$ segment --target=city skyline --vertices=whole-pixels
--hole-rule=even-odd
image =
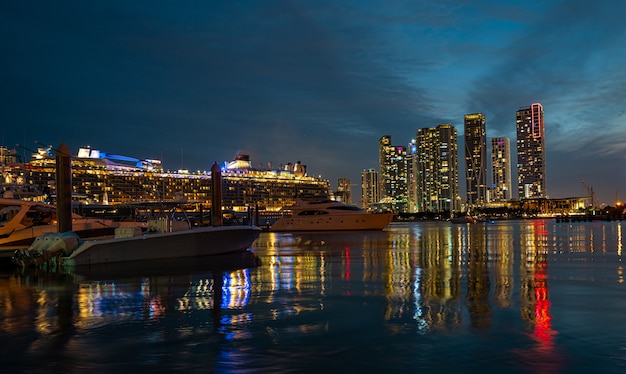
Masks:
[[[584,184],[593,188],[599,203],[611,204],[626,197],[626,85],[626,50],[622,47],[626,26],[621,19],[626,2],[603,7],[589,1],[549,1],[545,2],[481,1],[470,4],[392,1],[381,3],[251,1],[244,3],[107,2],[102,5],[68,0],[63,7],[43,1],[9,3],[0,12],[6,52],[1,71],[3,83],[0,143],[9,147],[18,143],[34,149],[33,139],[56,147],[63,141],[73,150],[88,145],[113,153],[160,159],[168,169],[208,170],[213,163],[232,160],[238,152],[249,154],[255,165],[302,160],[309,174],[326,178],[334,189],[340,177],[352,180],[352,197],[359,196],[361,171],[378,167],[377,141],[382,135],[390,135],[396,145],[407,146],[419,129],[449,123],[457,129],[461,146],[464,114],[485,113],[488,140],[497,136],[516,140],[515,111],[537,101],[545,107],[547,192],[553,198],[584,195]],[[511,145],[512,159],[516,160],[515,147]]]

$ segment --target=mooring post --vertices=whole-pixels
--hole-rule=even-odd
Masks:
[[[71,154],[69,149],[64,142],[61,144],[56,151],[56,185],[57,189],[56,196],[57,222],[57,228],[60,233],[72,231],[72,175]]]
[[[216,226],[222,226],[222,181],[220,168],[217,162],[215,162],[211,168],[211,225],[215,227]]]

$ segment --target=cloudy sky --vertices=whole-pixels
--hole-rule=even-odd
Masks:
[[[360,171],[378,167],[377,143],[381,135],[391,135],[394,145],[406,145],[420,128],[449,123],[456,127],[462,140],[464,114],[482,112],[487,116],[487,137],[508,136],[515,145],[515,111],[538,101],[545,109],[548,193],[552,197],[583,196],[583,181],[595,190],[598,200],[613,205],[615,198],[626,199],[626,1],[556,0],[530,1],[521,0],[431,1],[422,0],[348,1],[333,0],[183,1],[49,1],[9,1],[0,5],[0,24],[3,52],[0,61],[1,82],[0,145],[37,148],[36,142],[57,146],[63,142],[74,151],[85,144],[106,152],[142,158],[161,158],[168,169],[208,170],[214,162],[231,161],[238,152],[249,153],[255,166],[301,161],[310,174],[326,177],[335,189],[339,177],[349,177],[360,195]]]

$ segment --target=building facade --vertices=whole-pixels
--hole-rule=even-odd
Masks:
[[[511,199],[512,188],[511,177],[510,139],[505,137],[495,137],[491,139],[491,175],[492,178],[490,202],[503,202]]]
[[[335,198],[340,201],[346,204],[352,204],[351,193],[351,183],[350,179],[346,178],[338,178],[338,185],[337,190],[335,194]]]
[[[381,198],[380,195],[380,185],[377,171],[373,169],[367,169],[362,171],[361,176],[361,205],[363,209],[368,209],[370,206],[379,202]]]
[[[379,155],[380,185],[381,199],[385,200],[394,212],[402,212],[406,210],[407,180],[406,146],[395,146],[391,144],[391,138],[388,134],[379,139]]]
[[[458,153],[457,132],[455,128],[449,124],[441,124],[434,128],[423,128],[418,130],[416,136],[416,157],[417,201],[416,205],[419,212],[456,211],[460,209],[460,202],[458,188]]]
[[[547,198],[546,179],[545,134],[544,117],[544,109],[540,103],[534,103],[528,107],[520,108],[516,113],[517,141],[517,161],[518,183],[518,196],[520,199],[531,198]]]
[[[391,177],[389,176],[390,172],[388,169],[391,163],[390,159],[393,151],[393,147],[391,143],[391,135],[383,135],[379,140],[378,146],[379,164],[379,192],[382,197],[386,196],[385,190],[386,191],[391,189]]]
[[[464,115],[464,146],[466,185],[466,193],[467,203],[470,208],[475,207],[482,207],[488,202],[487,189],[487,153],[486,130],[486,119],[484,114],[480,113]]]
[[[417,163],[418,159],[416,139],[412,139],[407,146],[407,154],[406,158],[407,168],[407,212],[411,213],[415,213],[419,212],[418,205],[418,196],[417,194],[418,188],[417,169],[418,171]]]

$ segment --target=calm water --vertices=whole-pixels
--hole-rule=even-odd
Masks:
[[[0,369],[5,372],[115,373],[132,371],[246,373],[265,372],[371,372],[552,373],[626,373],[626,295],[622,259],[624,222],[557,223],[548,219],[459,225],[434,222],[392,225],[383,232],[316,233],[299,235],[263,233],[253,246],[254,256],[239,255],[190,261],[104,267],[66,274],[27,271],[3,274],[0,280]]]

